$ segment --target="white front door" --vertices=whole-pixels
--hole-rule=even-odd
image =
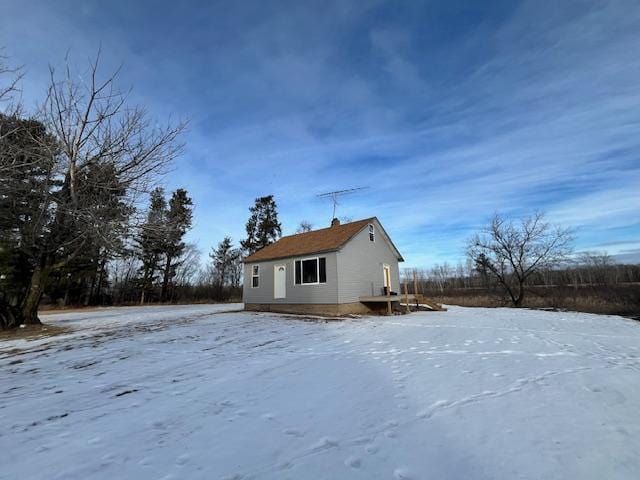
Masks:
[[[286,298],[286,265],[274,265],[274,299],[282,298]]]

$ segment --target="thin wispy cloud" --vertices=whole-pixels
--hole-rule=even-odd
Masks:
[[[548,211],[551,219],[578,229],[578,249],[606,249],[615,254],[640,247],[640,136],[640,56],[640,6],[627,2],[458,2],[223,2],[191,9],[169,3],[85,2],[79,11],[75,2],[41,2],[24,12],[24,3],[3,0],[0,8],[16,19],[0,28],[0,42],[18,62],[27,66],[26,104],[43,96],[48,62],[59,63],[68,50],[79,65],[102,44],[107,68],[124,60],[123,85],[134,85],[134,97],[157,115],[191,119],[186,151],[166,181],[169,188],[185,186],[196,200],[196,225],[191,235],[206,251],[226,234],[241,238],[248,207],[257,195],[275,193],[286,233],[292,233],[303,218],[321,227],[328,223],[331,209],[314,195],[326,190],[365,185],[371,188],[344,201],[339,213],[353,218],[378,215],[411,266],[461,258],[465,238],[496,210],[519,216],[537,209]]]

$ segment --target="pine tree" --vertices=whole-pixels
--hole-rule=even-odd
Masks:
[[[192,222],[192,199],[187,195],[187,191],[183,189],[178,189],[172,193],[166,217],[166,233],[163,251],[165,261],[163,271],[163,280],[161,294],[161,300],[166,302],[169,284],[176,274],[177,261],[183,253],[185,248],[185,244],[183,240],[185,234],[191,228]]]
[[[139,257],[142,263],[140,271],[141,275],[141,290],[140,303],[143,304],[147,293],[153,285],[156,275],[160,268],[160,262],[164,247],[164,231],[167,214],[167,207],[163,189],[159,187],[150,192],[150,204],[146,221],[141,227],[139,236],[136,240]]]
[[[230,253],[230,266],[229,279],[231,286],[235,288],[239,288],[242,280],[243,272],[242,252],[242,248],[233,248]]]
[[[262,197],[256,198],[254,206],[250,208],[250,216],[246,225],[247,238],[241,242],[242,248],[250,254],[276,241],[281,235],[281,225],[278,221],[277,206],[272,194]]]
[[[212,249],[210,256],[212,261],[215,278],[218,288],[222,288],[226,284],[231,272],[233,257],[233,252],[232,239],[227,236],[220,242],[219,241],[217,248]]]
[[[48,205],[56,189],[60,189],[61,183],[53,173],[56,150],[55,140],[47,131],[45,126],[38,121],[0,114],[0,329],[8,327],[16,327],[21,321],[22,302],[29,290],[29,280],[39,263],[46,245],[44,239],[50,230],[50,224],[53,218],[53,211]]]

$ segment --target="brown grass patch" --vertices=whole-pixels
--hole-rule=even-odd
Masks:
[[[88,312],[104,310],[104,308],[111,308],[109,307],[99,307],[93,306],[89,307],[75,306],[69,306],[63,307],[51,305],[46,306],[40,306],[37,312],[47,314],[83,312]]]
[[[54,336],[70,332],[72,328],[66,327],[55,326],[44,324],[39,325],[27,325],[23,327],[7,330],[0,330],[0,341],[23,339],[31,340],[46,337]]]
[[[607,298],[601,295],[591,295],[585,294],[579,296],[557,295],[529,295],[524,302],[523,307],[533,309],[564,310],[599,314],[620,315],[640,319],[640,309],[634,303],[621,301],[617,298]],[[469,307],[510,307],[511,303],[508,299],[494,294],[463,294],[458,293],[449,295],[435,295],[431,298],[440,303]]]

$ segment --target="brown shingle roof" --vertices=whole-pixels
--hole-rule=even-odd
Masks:
[[[374,217],[362,220],[317,230],[283,237],[276,242],[261,249],[244,259],[246,263],[252,262],[270,260],[337,250],[370,223],[374,220]]]

